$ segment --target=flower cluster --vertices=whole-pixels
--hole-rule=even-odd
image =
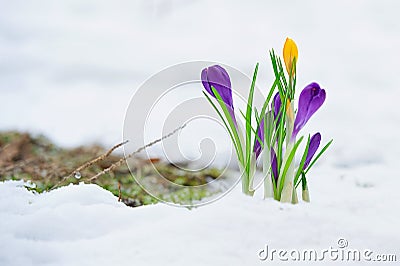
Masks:
[[[260,111],[253,107],[253,97],[259,64],[256,65],[248,98],[246,112],[242,112],[245,123],[244,129],[238,124],[234,109],[230,77],[225,69],[218,65],[211,66],[202,70],[201,77],[202,83],[206,91],[204,94],[222,119],[234,145],[242,175],[242,192],[252,196],[254,192],[253,183],[257,160],[262,161],[264,178],[264,198],[272,198],[284,202],[298,203],[297,188],[301,183],[303,201],[310,201],[306,176],[310,169],[331,144],[332,140],[327,143],[317,154],[321,140],[321,134],[318,132],[308,137],[300,160],[297,164],[295,159],[304,136],[299,137],[299,133],[313,115],[323,104],[326,98],[326,92],[315,82],[309,84],[301,91],[296,112],[295,110],[296,66],[298,58],[298,48],[294,41],[287,37],[283,50],[283,59],[286,69],[285,74],[280,57],[275,54],[274,50],[270,51],[270,56],[275,76],[275,79],[270,89],[266,100]],[[216,99],[220,109],[215,105],[209,95]],[[255,117],[256,127],[252,126]]]

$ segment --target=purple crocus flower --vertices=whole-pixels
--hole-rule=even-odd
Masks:
[[[257,130],[257,135],[258,137],[255,142],[253,150],[256,156],[256,160],[257,159],[261,152],[261,144],[259,140],[264,141],[264,118],[263,118],[260,123]]]
[[[313,82],[304,88],[300,95],[297,114],[295,119],[294,128],[292,136],[292,139],[294,139],[299,131],[300,131],[315,112],[321,107],[325,100],[326,94],[325,90],[320,88],[319,84]]]
[[[211,86],[215,88],[215,90],[219,93],[229,112],[236,125],[236,120],[234,115],[234,111],[232,95],[231,83],[230,78],[226,70],[222,67],[218,65],[214,65],[206,68],[202,70],[201,75],[201,80],[204,87],[207,92],[212,96],[216,98],[211,88]]]
[[[279,92],[277,92],[274,97],[273,100],[273,104],[271,104],[271,109],[273,109],[273,111],[269,111],[268,114],[272,114],[270,113],[273,112],[273,119],[274,119],[276,123],[276,127],[278,127],[279,122],[281,115],[282,114],[279,114],[280,110],[281,106],[281,101]],[[257,133],[258,137],[262,140],[264,140],[264,118],[263,118],[260,123],[259,128],[258,126]],[[255,143],[253,151],[256,153],[256,158],[258,158],[258,157],[261,152],[261,145],[258,140],[257,138]],[[278,116],[278,114],[279,115],[279,119]]]
[[[317,133],[313,135],[310,140],[308,151],[305,162],[303,168],[304,171],[308,166],[319,147],[321,139],[321,134],[319,133]]]
[[[279,92],[278,91],[274,97],[273,102],[274,113],[274,117],[278,126],[279,123],[279,120],[280,120],[281,114],[278,113],[280,112],[281,104],[281,100]],[[278,114],[279,116],[279,118],[278,119]]]
[[[262,118],[259,125],[257,129],[257,134],[258,138],[256,138],[253,150],[256,155],[256,159],[257,159],[261,152],[261,145],[260,140],[263,141],[264,141],[264,123],[266,118],[267,123],[267,127],[271,125],[271,122],[273,118],[273,111],[268,111],[265,116],[265,117]]]
[[[271,165],[273,176],[275,180],[275,183],[279,182],[278,181],[278,172],[277,157],[275,152],[273,148],[271,148]]]

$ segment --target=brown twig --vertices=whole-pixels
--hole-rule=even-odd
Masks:
[[[75,169],[71,174],[65,177],[61,180],[55,185],[51,188],[51,190],[57,187],[61,184],[66,180],[79,173],[83,170],[89,167],[98,162],[103,160],[109,156],[114,150],[120,147],[128,142],[128,140],[125,141],[120,143],[114,146],[105,153],[89,161]]]
[[[147,148],[156,144],[162,141],[167,138],[171,137],[173,135],[177,132],[183,129],[186,125],[187,124],[185,124],[180,127],[176,128],[175,130],[164,136],[149,143],[144,146],[137,149],[137,150],[123,158],[114,163],[109,167],[100,172],[89,179],[90,183],[91,182],[96,179],[102,175],[107,173],[111,171],[115,168],[119,166],[125,161],[130,158],[146,149]]]
[[[156,144],[173,135],[184,128],[188,124],[184,124],[174,130],[168,134],[145,145],[139,148],[132,153],[114,163],[109,167],[100,172],[89,179],[88,181],[91,182],[96,179],[100,176],[107,173],[111,171],[115,168],[119,166],[126,160],[141,152],[147,148]],[[128,142],[128,140],[114,146],[109,150],[105,153],[86,163],[77,168],[69,175],[65,177],[56,184],[49,190],[52,190],[57,187],[68,179],[81,171],[102,160],[109,156],[114,150],[120,147]]]
[[[128,142],[128,140],[125,141],[120,143],[114,146],[109,150],[105,153],[90,161],[77,168],[77,169],[70,174],[70,177],[75,174],[89,167],[98,162],[103,160],[109,156],[114,150],[120,147]]]

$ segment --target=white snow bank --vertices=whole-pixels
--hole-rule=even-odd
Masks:
[[[388,174],[384,180],[377,178],[365,179],[359,170],[349,170],[342,176],[329,175],[332,169],[316,168],[309,182],[312,200],[311,204],[302,203],[298,205],[283,204],[270,200],[263,201],[258,194],[254,199],[243,195],[237,189],[215,203],[191,210],[159,204],[135,208],[126,207],[109,192],[95,185],[72,185],[44,194],[33,194],[25,189],[22,182],[11,181],[0,183],[0,265],[264,265],[274,265],[277,261],[259,261],[257,252],[267,244],[271,248],[299,249],[312,248],[319,250],[337,246],[337,239],[343,238],[347,239],[350,248],[363,250],[367,248],[378,254],[396,254],[399,261],[400,233],[398,229],[400,197],[397,188],[400,182],[394,175]],[[358,262],[351,265],[375,265],[370,262]],[[304,265],[298,262],[294,265]]]

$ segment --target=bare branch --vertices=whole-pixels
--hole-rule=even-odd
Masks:
[[[89,179],[90,183],[91,182],[96,179],[100,176],[104,174],[108,173],[114,169],[119,166],[126,160],[141,152],[147,148],[152,146],[164,140],[165,139],[170,137],[176,133],[184,128],[188,124],[184,124],[168,134],[145,145],[139,148],[132,153],[114,163],[109,167],[100,172]],[[106,158],[116,149],[120,147],[128,142],[128,140],[114,146],[109,150],[105,153],[82,165],[77,168],[69,175],[65,177],[50,189],[51,191],[67,180],[77,174],[80,174],[81,171]]]
[[[184,128],[187,124],[185,124],[180,127],[176,128],[175,130],[164,136],[149,143],[144,146],[137,149],[137,150],[123,158],[114,163],[109,167],[100,172],[89,179],[90,183],[91,182],[96,179],[102,175],[107,173],[111,171],[115,168],[119,166],[126,160],[132,157],[141,152],[147,148],[156,144],[164,140],[165,139],[170,137],[176,133]]]
[[[70,178],[79,173],[83,170],[89,167],[98,162],[103,160],[109,156],[114,150],[120,147],[128,142],[128,140],[125,141],[120,143],[114,146],[105,153],[89,161],[75,169],[71,174],[65,177],[61,180],[55,185],[49,190],[51,190],[57,187],[65,181]]]

